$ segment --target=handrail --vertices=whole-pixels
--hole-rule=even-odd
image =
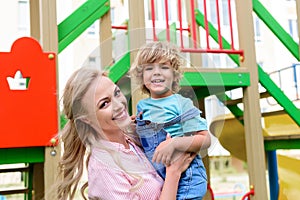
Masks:
[[[293,64],[293,65],[288,67],[277,70],[270,73],[269,74],[270,76],[276,74],[278,74],[279,81],[278,85],[279,83],[279,88],[283,89],[282,88],[282,75],[281,77],[282,72],[288,70],[292,69],[292,71],[294,86],[293,86],[295,89],[295,99],[292,99],[292,101],[295,101],[300,99],[300,95],[298,90],[300,87],[300,80],[297,80],[297,70],[298,69],[298,72],[300,72],[300,64]],[[299,67],[297,69],[296,68],[296,67]]]
[[[299,59],[299,54],[298,45],[293,39],[282,27],[274,18],[268,11],[260,2],[259,0],[252,0],[253,8],[253,10],[256,14],[265,24],[281,42],[290,52],[298,61]]]
[[[245,200],[247,198],[249,200],[251,195],[252,197],[255,193],[254,190],[254,186],[252,185],[250,185],[250,191],[245,194],[242,198],[242,200]]]
[[[67,46],[71,43],[98,19],[99,19],[110,10],[109,0],[91,0],[87,1],[77,9],[68,17],[64,20],[58,25],[58,53],[62,52]]]

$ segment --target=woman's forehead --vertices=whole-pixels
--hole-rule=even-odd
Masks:
[[[104,76],[99,76],[98,78],[94,80],[84,97],[84,101],[89,104],[91,103],[94,104],[96,99],[98,99],[104,96],[108,96],[113,90],[115,86],[115,85],[108,77]]]
[[[96,81],[95,86],[95,96],[104,96],[109,94],[112,93],[115,87],[115,85],[108,77],[104,76],[101,77]]]

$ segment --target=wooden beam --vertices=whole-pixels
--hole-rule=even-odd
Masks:
[[[262,132],[260,106],[259,103],[258,78],[258,73],[256,61],[256,57],[254,41],[254,34],[252,10],[252,0],[238,1],[235,1],[236,5],[237,20],[238,26],[239,44],[240,48],[244,50],[245,61],[240,63],[241,68],[242,67],[248,68],[250,73],[250,86],[243,88],[244,101],[244,122],[246,145],[246,151],[248,166],[249,179],[250,187],[254,186],[255,195],[250,199],[257,200],[268,199],[267,191],[266,176],[265,170],[266,168],[265,160],[264,141]]]

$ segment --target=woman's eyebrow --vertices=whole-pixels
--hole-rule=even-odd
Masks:
[[[104,98],[99,99],[96,104],[97,107],[99,107],[99,103],[107,99],[108,99],[108,97],[104,97]]]
[[[106,97],[105,97],[100,99],[99,99],[96,104],[97,108],[99,105],[99,103],[110,98]],[[114,90],[114,94],[119,88],[118,86],[115,86]]]

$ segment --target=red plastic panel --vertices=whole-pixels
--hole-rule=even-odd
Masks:
[[[32,38],[24,37],[15,41],[11,48],[11,52],[0,52],[0,124],[0,134],[1,138],[0,143],[0,148],[22,147],[45,146],[51,145],[50,140],[58,131],[58,111],[57,98],[56,75],[56,55],[53,53],[44,53],[38,42]]]

